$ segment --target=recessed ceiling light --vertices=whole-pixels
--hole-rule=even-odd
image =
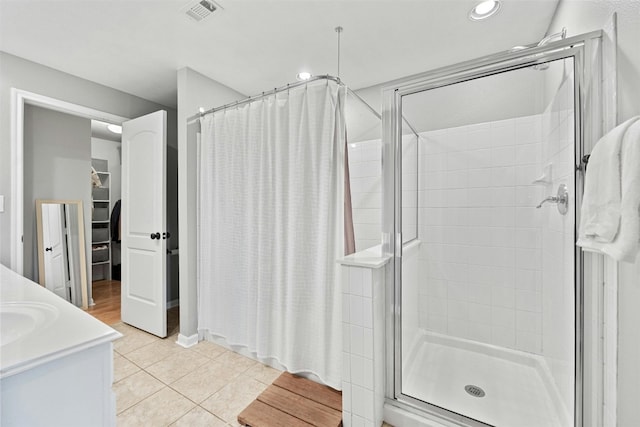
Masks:
[[[122,127],[118,125],[112,124],[108,124],[107,127],[107,129],[113,133],[118,134],[122,134]]]
[[[480,20],[485,19],[497,13],[500,8],[500,2],[497,0],[487,0],[477,4],[470,12],[468,17],[472,20]]]
[[[296,78],[300,81],[308,80],[312,77],[311,73],[307,72],[301,72],[297,74]]]

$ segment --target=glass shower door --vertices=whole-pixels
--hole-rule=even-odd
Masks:
[[[574,61],[571,57],[402,95],[402,114],[418,133],[415,160],[402,159],[402,218],[416,218],[415,239],[403,239],[400,292],[400,342],[395,353],[400,365],[400,394],[415,404],[478,424],[498,426],[574,426],[576,353],[575,206],[576,121],[574,111]],[[403,182],[417,177],[417,186]],[[417,199],[417,203],[404,203],[405,198]]]

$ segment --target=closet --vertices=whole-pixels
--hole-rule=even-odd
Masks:
[[[121,197],[121,148],[120,135],[107,131],[103,123],[92,121],[91,156],[92,174],[95,170],[98,179],[92,179],[92,199],[91,234],[91,255],[92,283],[104,280],[120,280],[120,246],[118,228],[119,209],[116,210],[114,219],[114,211]]]

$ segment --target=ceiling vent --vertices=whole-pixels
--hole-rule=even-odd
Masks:
[[[189,3],[183,10],[189,18],[197,22],[199,22],[206,18],[215,12],[220,7],[212,1],[208,0],[202,0],[195,3]]]

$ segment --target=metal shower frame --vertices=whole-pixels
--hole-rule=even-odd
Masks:
[[[580,206],[582,198],[584,174],[583,154],[586,147],[592,147],[602,132],[602,112],[600,107],[601,85],[602,30],[588,33],[539,46],[535,45],[521,50],[502,52],[391,82],[383,87],[383,133],[382,138],[383,180],[383,216],[382,220],[383,252],[393,257],[392,272],[386,277],[394,277],[386,290],[386,332],[392,336],[386,338],[386,403],[412,413],[428,413],[436,419],[473,426],[486,426],[486,424],[406,395],[402,394],[401,326],[402,309],[401,305],[402,261],[403,240],[402,233],[402,97],[411,94],[565,58],[574,58],[574,68],[575,168],[575,192],[572,197],[576,206]],[[583,427],[584,355],[584,276],[592,268],[590,258],[585,259],[581,249],[576,246],[574,267],[575,277],[575,384],[574,427]],[[579,209],[575,209],[575,234],[579,221]]]

